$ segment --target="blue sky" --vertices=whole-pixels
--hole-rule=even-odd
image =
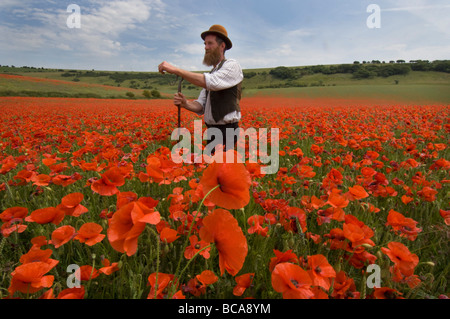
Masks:
[[[343,63],[377,60],[381,61],[426,59],[431,61],[450,58],[450,2],[446,0],[306,0],[299,1],[287,0],[268,1],[264,0],[101,0],[0,0],[0,65],[6,65],[77,69],[86,69],[128,71],[156,71],[160,62],[167,61],[188,70],[207,70],[202,64],[204,49],[200,34],[214,24],[225,25],[234,46],[225,56],[239,61],[244,69],[283,66],[294,66]],[[66,10],[70,4],[77,4],[81,9],[80,28],[69,28],[66,23],[71,13]],[[366,12],[369,4],[377,4],[380,9],[380,28],[369,28],[366,21],[373,12]]]

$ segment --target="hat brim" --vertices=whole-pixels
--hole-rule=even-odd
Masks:
[[[218,36],[222,39],[223,39],[226,45],[226,49],[228,50],[232,48],[232,43],[230,39],[222,33],[213,31],[206,31],[202,33],[201,36],[202,39],[205,40],[206,36],[211,34],[214,35]]]

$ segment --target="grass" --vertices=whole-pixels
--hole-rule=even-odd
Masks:
[[[311,99],[319,99],[326,98],[330,99],[365,100],[369,100],[383,102],[390,102],[395,101],[400,103],[417,104],[427,104],[431,103],[446,104],[450,103],[450,95],[449,86],[445,84],[421,84],[387,85],[379,84],[367,85],[360,84],[356,85],[328,86],[317,87],[293,88],[263,89],[265,90],[251,89],[244,91],[244,96],[247,97],[259,96],[263,97],[267,96],[276,97],[276,96],[283,97]]]
[[[245,78],[243,85],[243,97],[250,97],[261,94],[265,96],[272,95],[321,98],[371,98],[383,100],[390,100],[395,99],[402,102],[437,103],[450,103],[450,94],[448,88],[450,84],[450,73],[431,71],[412,71],[406,75],[398,75],[387,77],[376,77],[369,79],[354,79],[351,74],[325,74],[319,73],[304,75],[299,78],[286,80],[278,79],[271,75],[270,69],[261,69],[244,70],[244,74],[255,74],[254,76]],[[38,92],[57,92],[64,94],[68,97],[86,96],[86,94],[101,98],[127,98],[126,93],[130,92],[134,94],[134,98],[144,99],[143,90],[157,90],[166,98],[170,98],[177,92],[176,78],[172,75],[163,75],[153,72],[117,72],[103,71],[40,69],[28,68],[14,68],[2,66],[0,70],[0,74],[12,74],[25,76],[21,78],[0,78],[0,90],[5,95],[39,96]],[[193,99],[198,96],[200,89],[184,81],[182,91],[188,98]],[[39,83],[31,78],[43,79]],[[53,96],[48,94],[42,93],[41,96]]]

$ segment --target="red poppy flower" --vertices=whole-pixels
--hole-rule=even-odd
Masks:
[[[112,167],[105,172],[100,179],[92,183],[91,188],[93,191],[103,196],[111,196],[119,193],[118,186],[123,186],[125,183],[125,179],[121,171],[118,167]]]
[[[336,275],[334,282],[333,291],[331,297],[338,299],[359,299],[360,293],[356,291],[356,287],[355,283],[353,279],[347,276],[347,274],[343,271],[339,271]]]
[[[8,290],[12,296],[15,291],[19,291],[23,293],[34,293],[44,288],[48,288],[52,286],[54,280],[54,276],[50,275],[45,276],[45,274],[51,270],[53,266],[45,262],[31,262],[19,266],[11,273],[12,277],[10,285]]]
[[[203,191],[205,195],[211,190],[218,185],[220,185],[220,187],[216,189],[209,195],[208,199],[217,205],[226,209],[239,209],[244,207],[249,203],[250,197],[249,189],[251,184],[251,179],[248,171],[242,163],[221,163],[213,162],[205,170],[201,179],[200,184],[203,185]]]
[[[286,231],[291,231],[295,233],[297,233],[301,232],[305,233],[307,229],[306,216],[306,212],[301,209],[297,207],[284,207],[282,215],[284,216],[281,218],[286,218],[285,222],[281,221]],[[298,229],[298,224],[299,225],[301,229]]]
[[[10,207],[2,212],[0,215],[0,220],[5,223],[10,221],[14,219],[22,219],[26,217],[28,213],[28,208],[24,207]]]
[[[54,207],[50,207],[46,208],[38,209],[32,212],[29,216],[25,218],[25,221],[30,222],[35,222],[39,224],[44,224],[51,223],[55,225],[57,225],[62,222],[63,218],[64,220],[65,215],[64,211]]]
[[[24,207],[10,207],[0,214],[0,219],[3,223],[0,228],[0,232],[3,237],[9,237],[13,232],[22,233],[27,229],[27,225],[23,225],[23,219],[28,215],[28,209]]]
[[[48,300],[55,299],[54,293],[53,292],[53,288],[51,288],[48,290],[39,297],[40,300]]]
[[[350,200],[357,200],[365,198],[367,198],[369,195],[364,188],[360,185],[356,185],[352,187],[349,187],[349,191],[347,197]]]
[[[392,274],[392,280],[395,282],[404,283],[408,285],[409,287],[413,289],[418,286],[421,282],[420,278],[416,275],[410,275],[408,276],[402,273],[402,270],[396,265],[392,266],[394,267],[390,267],[390,271]]]
[[[293,263],[298,263],[298,257],[292,251],[292,249],[285,252],[277,251],[279,250],[274,249],[274,252],[276,257],[272,257],[269,264],[269,270],[271,273],[277,264],[286,262]]]
[[[84,286],[79,287],[81,288],[67,288],[63,290],[58,294],[57,299],[84,299],[85,294],[85,290]]]
[[[49,185],[51,181],[51,177],[49,175],[45,174],[40,174],[32,177],[33,185],[38,186],[47,186]]]
[[[370,177],[374,176],[377,173],[373,168],[369,167],[363,167],[361,170],[362,175],[367,178]]]
[[[247,223],[251,226],[248,230],[248,233],[251,234],[255,233],[264,237],[267,237],[268,230],[269,230],[267,226],[266,227],[262,227],[262,225],[265,221],[265,217],[260,215],[253,215],[248,218]]]
[[[72,175],[62,175],[60,174],[53,177],[52,178],[51,182],[56,185],[60,185],[64,187],[68,186],[69,185],[73,184],[78,181],[77,180],[81,179],[81,175],[77,174],[79,173],[75,173]]]
[[[65,225],[60,227],[53,231],[51,237],[52,237],[51,244],[52,244],[57,248],[58,248],[63,245],[69,241],[74,237],[76,232],[75,228],[69,225]]]
[[[436,195],[438,192],[432,188],[427,186],[424,186],[422,190],[418,191],[417,194],[426,201],[431,202],[435,201],[436,197]]]
[[[265,176],[265,172],[264,174],[261,170],[261,165],[257,163],[247,163],[246,165],[246,169],[247,169],[252,179],[253,178],[261,178]]]
[[[176,239],[180,237],[177,231],[168,227],[164,227],[160,233],[160,240],[163,242],[167,243],[171,243],[175,241]]]
[[[189,237],[190,245],[186,247],[184,254],[185,258],[188,259],[192,259],[194,255],[205,247],[208,246],[208,243],[202,240],[199,241],[197,235],[193,235]],[[207,248],[200,252],[200,253],[205,259],[209,259],[210,255],[210,248]]]
[[[441,208],[439,212],[441,217],[444,218],[444,221],[446,225],[450,225],[450,210],[443,210]]]
[[[204,270],[202,273],[196,276],[196,279],[205,285],[210,285],[215,283],[216,281],[217,283],[218,277],[212,271],[208,270]]]
[[[389,257],[391,261],[395,264],[404,276],[409,276],[413,275],[415,267],[418,265],[419,259],[417,255],[410,252],[406,246],[401,243],[397,242],[391,242],[388,244],[388,248],[382,247],[381,251]]]
[[[340,196],[340,191],[336,189],[333,189],[332,193],[329,195],[328,200],[326,203],[326,204],[330,204],[332,207],[337,208],[344,208],[348,205],[349,201],[345,196],[341,195]]]
[[[84,195],[81,193],[72,193],[65,196],[61,199],[61,204],[57,206],[57,208],[64,211],[66,215],[77,217],[89,211],[88,210],[88,209],[82,205],[81,206],[82,199],[83,201]]]
[[[193,278],[188,281],[187,285],[183,285],[183,291],[191,294],[196,297],[198,297],[206,293],[206,290],[207,286],[199,281],[197,278]]]
[[[401,201],[406,205],[414,200],[415,199],[406,195],[404,195],[401,197]]]
[[[321,287],[328,291],[330,288],[330,278],[336,277],[336,273],[332,266],[328,262],[325,256],[318,254],[319,255],[308,256],[308,264],[310,269],[309,272],[311,278],[313,282],[313,285]]]
[[[137,201],[138,200],[138,196],[136,193],[132,192],[120,192],[116,194],[117,198],[116,204],[116,208],[117,210],[121,208],[123,206],[131,202]]]
[[[49,244],[49,240],[48,242],[46,236],[38,236],[31,239],[31,243],[33,244],[32,248],[39,248],[45,245]]]
[[[416,227],[418,222],[410,218],[407,218],[401,214],[391,209],[389,212],[386,225],[392,227],[394,231],[398,233],[401,237],[405,237],[412,241],[414,241],[422,230],[422,229]]]
[[[147,298],[152,300],[155,296],[155,289],[157,289],[156,294],[156,298],[158,299],[162,299],[165,297],[166,293],[164,292],[170,283],[173,281],[174,277],[173,275],[169,274],[162,273],[158,273],[158,279],[155,272],[148,276],[148,282],[151,287],[151,289],[149,293]]]
[[[308,299],[313,298],[314,294],[311,290],[312,281],[310,277],[306,271],[299,266],[291,263],[281,263],[277,264],[272,272],[271,279],[274,290],[282,294],[284,299]]]
[[[375,244],[370,238],[374,236],[374,232],[369,227],[352,215],[345,215],[345,222],[343,225],[343,235],[351,242],[346,249],[351,252],[359,253],[364,250],[363,244],[367,244],[371,246],[375,246]]]
[[[233,295],[238,296],[242,296],[246,289],[248,289],[251,285],[253,281],[255,274],[253,273],[247,273],[236,277],[235,280],[237,284],[234,288],[233,291]]]
[[[151,178],[154,182],[159,183],[163,181],[164,179],[164,172],[162,169],[162,164],[161,159],[156,156],[150,155],[147,159],[147,163],[146,170],[147,174],[143,173],[140,174],[140,178],[142,182],[147,181]]]
[[[200,238],[207,242],[214,242],[219,254],[219,265],[222,276],[225,270],[233,276],[237,274],[243,265],[248,251],[247,240],[238,224],[237,220],[233,217],[231,213],[222,209],[216,209],[213,213],[207,216],[203,220],[203,226],[200,230]]]
[[[21,256],[19,261],[23,264],[35,262],[44,262],[50,265],[52,268],[56,266],[59,262],[58,260],[52,259],[50,257],[53,253],[51,249],[42,250],[38,247],[37,246],[33,246],[27,253]]]
[[[89,246],[92,246],[100,242],[104,239],[105,235],[101,233],[103,229],[103,227],[95,223],[90,222],[92,223],[86,223],[81,226],[76,235],[74,238],[82,243],[84,243]]]
[[[401,293],[396,290],[392,288],[387,287],[383,287],[377,288],[375,286],[374,290],[373,295],[375,298],[376,299],[403,299],[405,298],[401,297],[402,293]]]
[[[76,271],[76,275],[78,279],[79,277],[81,281],[88,281],[97,278],[100,274],[100,272],[96,269],[90,265],[83,265]]]
[[[112,263],[106,258],[105,257],[102,261],[102,264],[105,266],[101,268],[98,271],[106,275],[109,275],[113,273],[114,272],[119,270],[119,264],[116,262]]]
[[[136,253],[137,249],[138,238],[145,228],[146,223],[156,224],[160,222],[160,217],[159,213],[149,208],[139,201],[137,202],[132,202],[122,207],[115,213],[113,215],[109,221],[109,227],[107,231],[107,236],[110,243],[114,249],[120,252],[125,253],[130,256]]]

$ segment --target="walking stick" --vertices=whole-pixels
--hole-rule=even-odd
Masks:
[[[178,106],[178,129],[180,129],[181,125],[181,108],[182,107]],[[178,93],[181,93],[181,86],[184,79],[183,80],[182,76],[178,84]]]

